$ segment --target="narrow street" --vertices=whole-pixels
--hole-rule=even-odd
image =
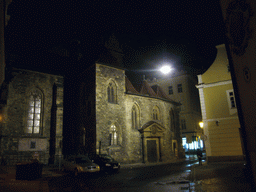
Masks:
[[[105,173],[92,175],[81,175],[77,177],[74,177],[69,174],[58,178],[53,178],[49,183],[50,190],[55,191],[114,191],[150,191],[171,190],[172,187],[177,188],[181,188],[179,185],[175,184],[175,181],[185,181],[186,177],[188,177],[191,171],[191,165],[196,161],[187,159],[185,162],[181,162],[175,163],[158,165],[133,168],[129,167],[122,168],[119,173],[113,174],[109,174]],[[173,181],[173,184],[173,185],[163,185],[167,181]],[[185,186],[184,189],[188,189]]]

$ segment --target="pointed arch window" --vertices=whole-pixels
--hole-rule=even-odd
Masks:
[[[138,129],[139,127],[139,111],[137,106],[135,104],[132,108],[132,129]]]
[[[153,109],[153,120],[160,120],[160,115],[159,108],[155,106]]]
[[[37,89],[33,91],[32,91],[29,96],[28,105],[27,122],[27,126],[25,132],[25,133],[30,134],[40,134],[41,121],[42,117],[42,92]]]
[[[118,143],[118,136],[117,129],[115,125],[111,125],[110,130],[110,144],[113,145],[117,145]]]
[[[110,82],[107,89],[108,101],[110,103],[117,103],[117,90],[116,85],[112,82]]]

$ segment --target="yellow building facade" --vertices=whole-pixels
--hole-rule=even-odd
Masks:
[[[199,91],[200,102],[201,106],[202,118],[204,125],[204,135],[206,154],[208,162],[213,161],[225,161],[242,160],[243,158],[242,148],[239,129],[240,127],[237,111],[233,86],[229,69],[229,65],[225,47],[225,45],[220,45],[216,47],[217,49],[217,55],[215,60],[209,69],[205,73],[198,75],[198,83],[197,87]]]

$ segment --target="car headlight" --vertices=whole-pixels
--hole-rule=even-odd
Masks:
[[[79,171],[83,171],[83,168],[79,166],[77,166],[77,170]]]
[[[109,163],[105,164],[107,166],[111,166],[111,164],[107,164]]]

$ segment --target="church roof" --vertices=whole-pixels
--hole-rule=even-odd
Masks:
[[[157,97],[157,95],[147,82],[147,81],[144,80],[141,87],[140,92],[140,94],[147,95],[154,97]]]
[[[155,92],[157,95],[157,97],[169,100],[171,100],[168,96],[162,89],[159,85],[153,85],[155,86],[151,86],[151,87]]]
[[[126,91],[127,93],[138,94],[140,93],[134,88],[134,87],[130,81],[127,77],[125,77],[125,81]]]
[[[162,99],[169,101],[170,101],[179,105],[180,104],[176,102],[169,98],[165,93],[160,86],[156,85],[155,85],[151,87],[150,86],[147,81],[144,80],[142,83],[141,87],[140,92],[137,91],[132,84],[130,80],[129,80],[126,75],[125,79],[126,93],[131,94],[133,94],[141,96],[148,96],[157,98]]]

